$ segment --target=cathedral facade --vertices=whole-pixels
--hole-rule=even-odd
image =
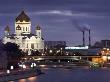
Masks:
[[[6,44],[8,42],[15,43],[19,45],[20,49],[22,49],[24,51],[39,50],[43,50],[44,48],[44,39],[42,37],[41,28],[38,24],[35,29],[35,34],[31,33],[31,21],[29,17],[28,17],[24,11],[22,11],[18,16],[17,18],[16,16],[15,23],[15,33],[11,34],[10,31],[10,30],[9,26],[6,26],[5,31],[5,35],[3,39],[3,43]]]

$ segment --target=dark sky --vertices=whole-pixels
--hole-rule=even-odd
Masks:
[[[23,10],[27,11],[25,12],[30,16],[32,23],[32,28],[34,33],[34,29],[37,24],[41,25],[43,33],[44,39],[47,40],[62,40],[67,41],[68,45],[72,45],[71,46],[75,45],[82,44],[82,33],[74,26],[76,26],[73,22],[77,20],[78,24],[85,25],[87,24],[91,29],[92,43],[93,43],[102,39],[109,39],[110,37],[110,0],[0,0],[0,37],[3,37],[4,33],[3,32],[6,25],[9,25],[13,33],[14,31],[14,24],[16,16]],[[88,44],[88,34],[86,31],[86,44]]]

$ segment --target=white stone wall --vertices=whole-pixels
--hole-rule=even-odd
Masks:
[[[32,45],[35,47],[32,49],[36,50],[39,50],[44,49],[44,41],[42,39],[38,38],[35,37],[37,36],[33,36],[29,38],[28,37],[24,39],[21,38],[24,36],[16,36],[15,41],[15,43],[19,45],[21,47],[19,48],[26,51],[27,50],[32,50],[31,44]],[[11,42],[10,39],[9,41]],[[8,41],[7,40],[7,42],[8,42]]]
[[[41,38],[37,38],[34,36],[33,36],[29,38],[28,37],[24,39],[21,38],[24,36],[16,36],[15,39],[11,39],[6,37],[5,36],[3,40],[5,44],[8,42],[15,43],[19,45],[20,47],[20,49],[24,50],[22,51],[30,50],[39,50],[44,49],[44,42]],[[33,49],[32,48],[32,44],[34,46]]]
[[[21,35],[22,31],[23,30],[16,30],[16,35],[19,36]]]
[[[3,39],[3,43],[6,44],[8,42],[15,43],[15,40],[13,39],[9,39],[11,38],[4,37]]]
[[[36,30],[36,34],[30,37],[26,36],[22,36],[21,34],[30,34],[31,32],[31,21],[28,22],[24,21],[22,22],[19,21],[15,22],[15,32],[16,36],[15,34],[14,39],[10,38],[7,38],[6,34],[4,38],[3,39],[4,44],[5,43],[10,42],[18,44],[20,46],[20,50],[21,49],[24,51],[29,50],[33,50],[31,49],[35,50],[39,50],[44,49],[44,41],[42,39],[41,30]],[[19,25],[21,28],[21,30],[16,30],[16,27]],[[23,37],[26,37],[24,40]]]
[[[36,36],[37,34],[38,38],[41,38],[42,34],[41,35],[41,30],[36,30]]]

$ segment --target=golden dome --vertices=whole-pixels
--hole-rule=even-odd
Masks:
[[[27,22],[31,21],[30,20],[30,18],[26,15],[24,11],[23,11],[17,16],[19,17],[16,17],[15,21],[16,19],[16,23],[18,21],[23,22],[23,20]]]

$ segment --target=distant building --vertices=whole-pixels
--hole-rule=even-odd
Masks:
[[[65,51],[66,51],[73,54],[78,55],[83,55],[94,56],[101,55],[101,49],[99,48],[94,48],[90,49],[88,48],[87,50],[86,46],[84,49],[83,47],[79,48],[77,47],[76,49],[74,48],[75,49],[69,48],[66,47]]]
[[[110,40],[101,40],[102,47],[106,47],[110,48]]]
[[[44,43],[46,48],[51,49],[51,48],[60,47],[66,47],[66,41],[45,41]]]
[[[106,47],[104,48],[110,48],[110,40],[100,40],[102,41],[97,41],[94,45],[93,47],[102,48]]]
[[[3,43],[6,44],[8,42],[10,42],[18,44],[23,51],[29,51],[30,52],[32,50],[43,50],[44,48],[44,39],[42,37],[41,32],[41,28],[38,24],[35,29],[36,34],[32,34],[31,31],[31,22],[30,18],[26,15],[24,11],[22,11],[18,16],[17,18],[16,16],[15,23],[15,33],[13,34],[10,33],[10,29],[8,25],[5,29],[5,35],[3,39]]]
[[[97,41],[98,42],[94,42],[96,43],[92,46],[90,47],[97,48],[102,48],[102,46],[101,42]]]

